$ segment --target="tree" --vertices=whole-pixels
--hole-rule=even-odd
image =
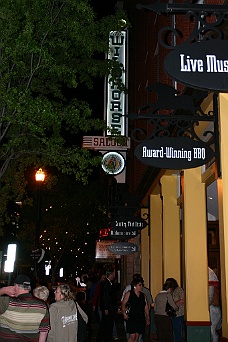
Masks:
[[[88,0],[2,0],[0,18],[0,177],[0,211],[4,212],[6,202],[10,199],[19,199],[23,196],[26,183],[24,172],[28,166],[55,166],[64,173],[73,173],[77,180],[86,181],[94,166],[100,164],[100,156],[92,154],[88,150],[80,148],[82,132],[105,129],[104,122],[95,117],[87,102],[83,100],[81,89],[92,89],[95,77],[103,77],[109,73],[118,80],[118,73],[121,67],[117,62],[103,59],[104,53],[108,51],[108,31],[120,29],[118,25],[124,14],[119,12],[114,15],[97,20]]]
[[[42,205],[40,235],[40,247],[44,249],[52,265],[52,276],[53,282],[56,271],[62,265],[73,273],[78,266],[87,268],[93,264],[95,259],[95,242],[98,237],[99,229],[106,226],[108,222],[107,208],[108,198],[108,189],[106,185],[97,181],[91,181],[85,185],[68,176],[60,175],[57,183],[53,186],[51,190],[42,189]],[[34,249],[35,245],[36,213],[36,188],[33,193],[34,201],[34,205],[22,207],[22,217],[27,218],[23,220],[23,229],[16,235],[21,242],[28,251]]]

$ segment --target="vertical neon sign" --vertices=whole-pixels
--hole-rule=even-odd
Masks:
[[[115,130],[119,134],[125,136],[126,134],[126,96],[123,91],[120,91],[115,81],[111,81],[109,76],[107,83],[107,126]],[[115,31],[111,31],[109,35],[109,43],[110,51],[108,55],[108,59],[117,61],[123,65],[123,71],[120,76],[120,81],[126,86],[126,75],[125,71],[126,67],[126,31],[120,31],[122,32]],[[112,135],[112,133],[108,131],[107,135]]]

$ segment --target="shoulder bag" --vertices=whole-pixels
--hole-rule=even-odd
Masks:
[[[87,342],[88,340],[88,332],[87,323],[85,322],[78,309],[77,303],[74,304],[76,304],[77,316],[78,323],[77,338],[77,342]]]
[[[167,297],[166,307],[165,310],[167,315],[170,317],[176,317],[176,312],[174,308],[169,304],[168,299]]]

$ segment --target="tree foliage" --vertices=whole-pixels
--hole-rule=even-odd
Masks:
[[[95,117],[88,103],[82,100],[81,93],[81,85],[86,89],[92,89],[95,77],[103,77],[109,73],[116,75],[121,67],[117,62],[101,58],[108,50],[108,34],[110,30],[119,30],[118,22],[125,16],[122,12],[97,20],[88,0],[2,0],[0,18],[0,169],[1,193],[0,191],[1,212],[5,211],[3,205],[9,197],[22,196],[27,181],[24,175],[25,169],[31,165],[40,166],[55,166],[64,173],[73,173],[77,180],[86,181],[94,166],[100,164],[100,156],[94,155],[87,150],[81,148],[81,140],[82,132],[104,129],[104,122]]]

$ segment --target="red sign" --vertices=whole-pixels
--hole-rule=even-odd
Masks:
[[[109,237],[110,228],[102,228],[104,229],[100,229],[99,232],[99,238],[102,238]]]

